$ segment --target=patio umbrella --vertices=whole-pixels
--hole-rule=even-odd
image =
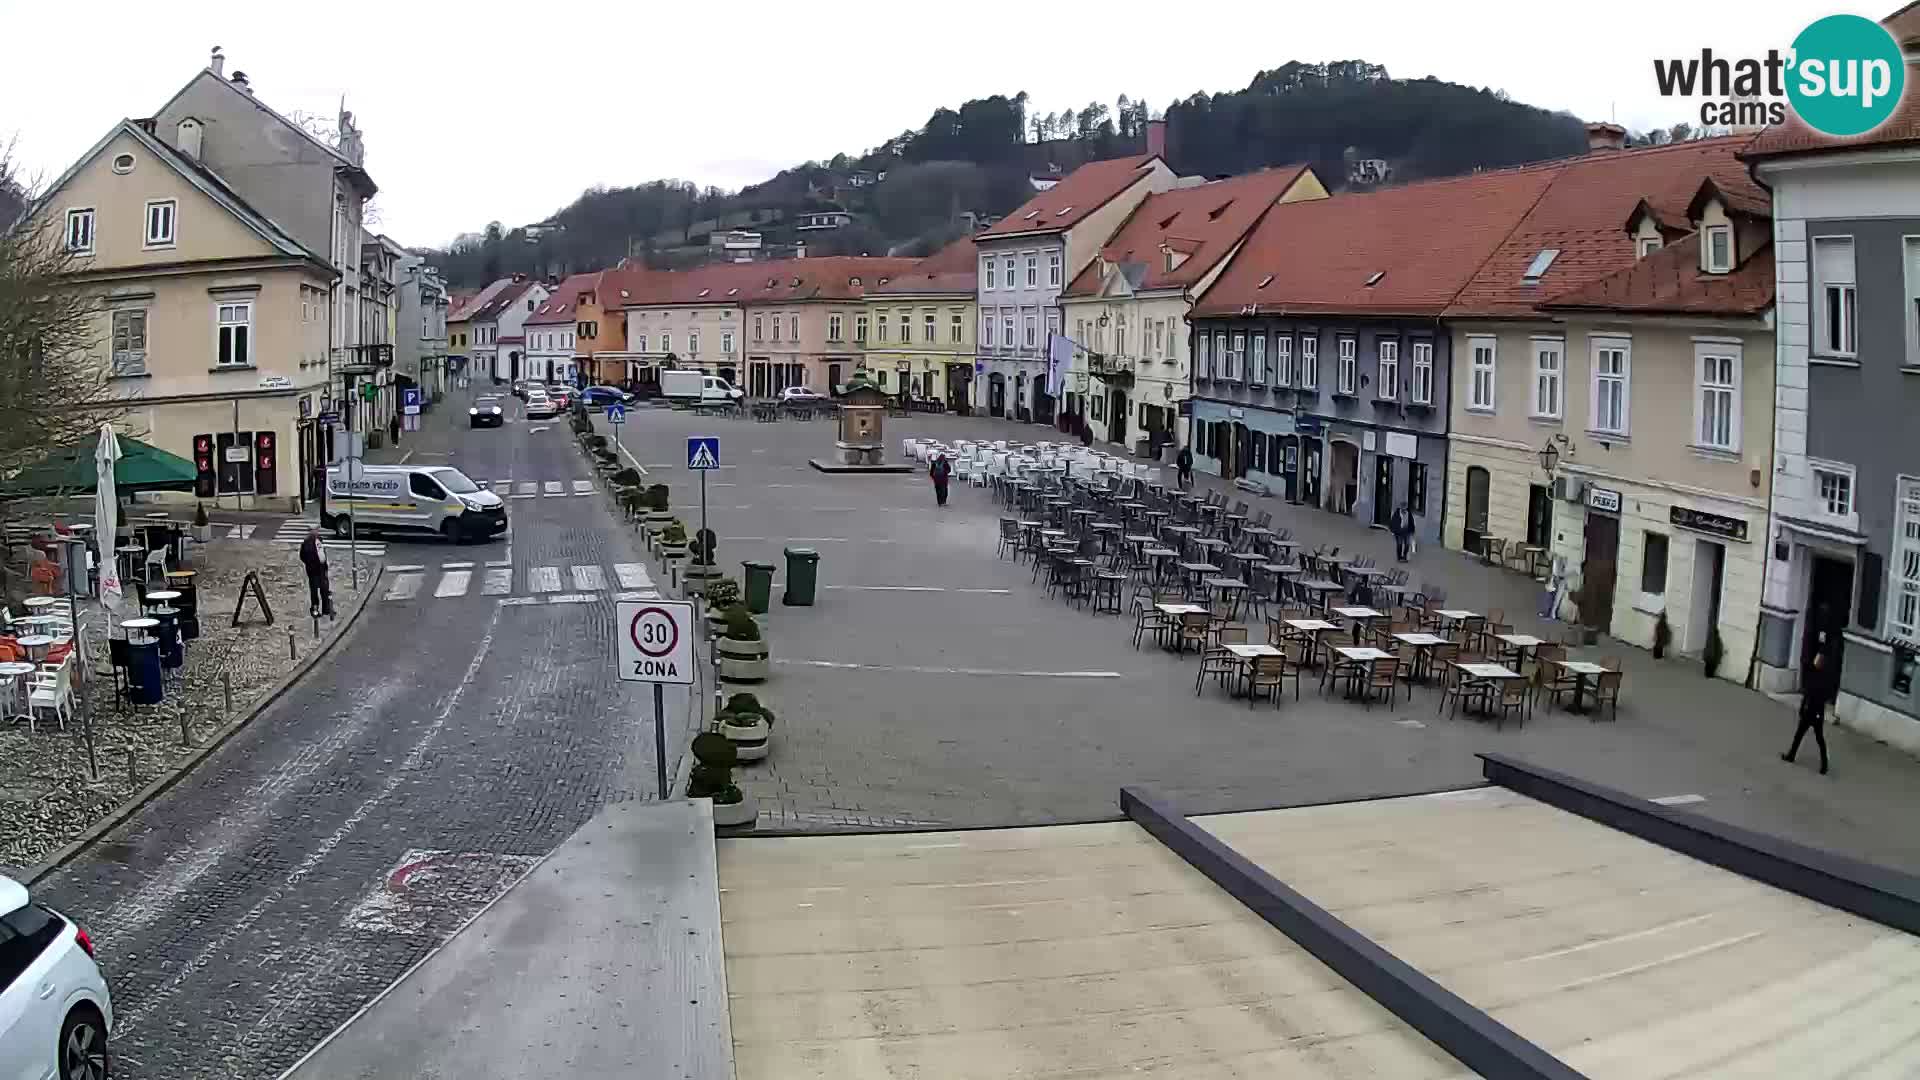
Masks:
[[[95,482],[95,523],[94,534],[99,551],[99,591],[102,604],[116,616],[124,606],[124,597],[118,573],[118,560],[114,556],[118,514],[116,476],[121,455],[120,443],[112,427],[102,423],[95,454],[96,475]]]
[[[13,496],[76,495],[94,490],[99,478],[97,440],[58,449],[0,484],[0,489]],[[196,474],[192,461],[128,436],[116,438],[117,455],[111,475],[118,493],[168,490],[193,491]]]

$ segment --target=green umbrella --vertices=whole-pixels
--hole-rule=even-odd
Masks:
[[[15,497],[60,494],[82,494],[94,491],[98,473],[95,457],[98,443],[89,443],[58,450],[0,483],[0,489]],[[192,491],[195,485],[196,471],[191,461],[136,439],[120,436],[118,443],[120,455],[114,469],[115,486],[117,493],[169,490]]]

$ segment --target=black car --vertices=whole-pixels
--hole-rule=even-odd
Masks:
[[[504,410],[501,403],[501,399],[496,396],[483,396],[476,399],[475,403],[469,410],[470,428],[490,427],[501,427],[504,422]]]

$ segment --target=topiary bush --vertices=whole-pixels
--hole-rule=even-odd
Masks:
[[[586,437],[586,441],[591,449],[597,452],[605,450],[608,444],[606,437],[596,434],[591,434]]]
[[[705,589],[705,596],[712,609],[724,609],[739,603],[741,595],[740,586],[733,578],[721,577],[708,582]]]
[[[638,487],[643,479],[635,468],[628,466],[614,473],[611,478],[612,482],[616,485],[624,487]]]
[[[704,732],[692,739],[691,750],[697,762],[690,771],[688,790],[689,798],[710,798],[723,803],[739,802],[741,795],[733,780],[732,769],[738,764],[738,752],[732,741],[717,732]]]
[[[684,544],[688,538],[684,524],[676,519],[667,524],[662,531],[661,538],[664,543],[671,544]]]
[[[664,512],[669,509],[669,487],[662,483],[655,483],[646,488],[647,507],[651,510],[657,512]]]
[[[753,693],[742,692],[731,695],[728,699],[724,710],[727,714],[738,715],[757,715],[771,726],[775,719],[775,714],[761,703]]]
[[[723,616],[725,628],[725,637],[738,641],[761,641],[760,628],[750,612],[743,604],[735,603],[725,609]]]

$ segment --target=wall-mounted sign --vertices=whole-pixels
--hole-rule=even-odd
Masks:
[[[1318,417],[1302,415],[1296,415],[1294,419],[1294,429],[1297,434],[1317,436],[1323,433],[1323,421]]]
[[[1587,490],[1587,503],[1590,508],[1607,512],[1616,513],[1620,511],[1622,503],[1620,494],[1617,490],[1600,488],[1596,486],[1590,486]]]
[[[1743,519],[1711,513],[1681,506],[1672,506],[1670,510],[1670,521],[1674,526],[1708,534],[1743,543],[1748,541],[1748,522]]]
[[[1417,457],[1417,437],[1411,434],[1398,432],[1385,432],[1384,452],[1390,456],[1410,460]]]
[[[291,378],[283,375],[269,375],[260,377],[258,384],[259,389],[275,390],[290,389],[294,386]]]
[[[1362,450],[1371,452],[1376,450],[1377,446],[1377,436],[1374,431],[1368,430],[1362,432]]]
[[[1236,407],[1227,409],[1229,419],[1243,419],[1245,415],[1245,409]]]

